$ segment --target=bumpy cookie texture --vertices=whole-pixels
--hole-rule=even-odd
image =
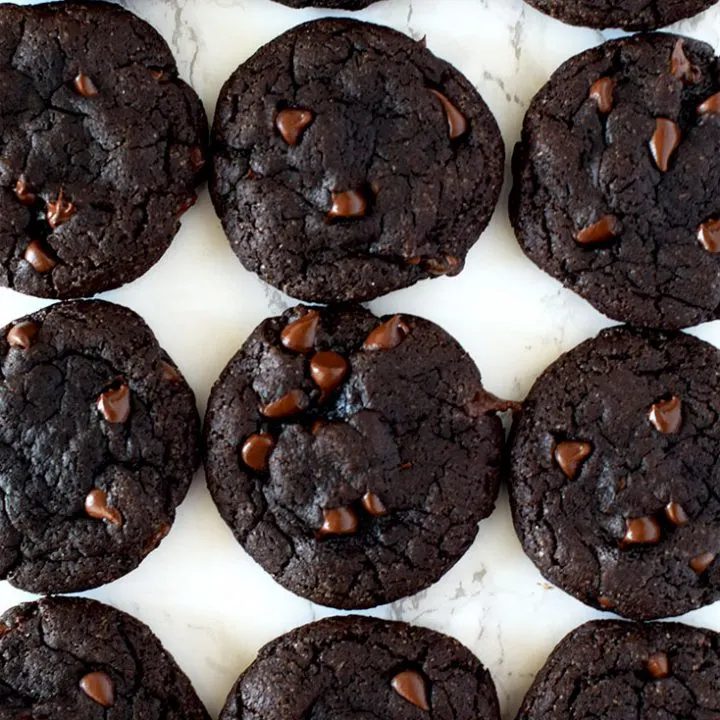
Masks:
[[[106,717],[123,720],[210,720],[187,678],[148,627],[129,615],[101,603],[85,599],[47,598],[37,602],[18,605],[0,617],[0,716],[9,720],[64,718],[76,720],[95,720]]]
[[[0,284],[28,294],[57,298],[78,297],[113,288],[138,278],[160,259],[179,227],[180,215],[193,204],[204,161],[207,125],[202,105],[192,89],[177,77],[177,67],[167,44],[151,26],[118,6],[99,2],[72,2],[21,7],[5,4],[0,6],[0,157]]]
[[[510,202],[511,218],[523,249],[535,263],[611,317],[637,325],[678,329],[720,316],[720,78],[717,61],[709,45],[672,35],[656,34],[611,41],[571,59],[555,73],[531,104],[513,160],[514,184]]]
[[[549,720],[557,718],[572,718],[576,720],[664,720],[671,718],[706,720],[720,716],[720,635],[709,630],[690,627],[679,623],[640,624],[617,621],[596,621],[584,624],[565,637],[553,651],[525,698],[516,720]]]
[[[240,677],[230,693],[219,720],[285,720],[289,718],[352,718],[356,720],[385,717],[404,720],[423,718],[435,720],[499,720],[499,709],[494,684],[488,672],[469,650],[453,639],[433,631],[404,624],[354,616],[319,621],[302,627],[278,638],[261,649],[256,660]]]
[[[331,19],[302,24],[263,47],[231,76],[220,93],[213,132],[212,198],[234,251],[246,267],[294,297],[315,302],[367,300],[431,276],[459,273],[467,252],[490,220],[503,180],[504,150],[498,127],[486,105],[468,80],[447,63],[435,57],[422,44],[387,28],[345,19]]]
[[[501,423],[495,413],[509,406],[483,390],[478,370],[456,341],[433,323],[408,315],[379,319],[361,308],[311,309],[301,306],[261,323],[227,366],[212,390],[205,423],[208,485],[220,512],[246,550],[285,587],[318,603],[343,608],[371,607],[414,593],[434,582],[459,559],[476,536],[478,521],[491,513],[497,495],[503,438]]]
[[[126,308],[99,301],[80,301],[58,304],[21,319],[0,330],[0,467],[2,505],[0,509],[0,576],[20,588],[39,593],[78,591],[110,582],[135,568],[168,532],[198,463],[199,419],[191,390],[141,318]]]
[[[638,620],[678,615],[720,598],[720,483],[717,470],[717,449],[720,442],[720,392],[717,381],[720,374],[720,352],[708,344],[685,334],[611,329],[562,356],[535,382],[512,432],[510,488],[514,522],[526,552],[549,580],[590,605]]]
[[[532,6],[566,23],[597,28],[610,28],[619,27],[628,30],[648,30],[662,27],[697,14],[715,4],[718,0],[525,0]]]

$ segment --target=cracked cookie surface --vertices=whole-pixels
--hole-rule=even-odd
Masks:
[[[0,528],[0,577],[25,590],[41,593],[76,592],[109,582],[133,570],[169,531],[178,504],[183,500],[198,462],[199,420],[192,391],[141,318],[124,307],[98,301],[77,301],[58,304],[20,319],[0,330]]]
[[[664,720],[668,718],[707,719],[720,716],[720,702],[717,690],[720,685],[720,635],[712,631],[676,623],[639,624],[619,621],[596,621],[586,623],[568,634],[553,651],[531,687],[517,716],[517,720],[540,720],[555,718],[572,718],[576,720]]]
[[[720,372],[720,351],[688,334],[609,329],[565,354],[541,375],[531,390],[511,434],[510,491],[514,523],[526,552],[547,579],[588,604],[638,620],[679,615],[720,598],[720,477],[716,453],[720,439],[720,393],[717,382]]]
[[[504,146],[494,118],[472,84],[453,67],[431,54],[423,45],[391,29],[347,19],[325,19],[301,25],[263,47],[231,76],[220,93],[213,131],[213,165],[210,187],[213,202],[234,251],[246,267],[293,297],[313,302],[359,301],[373,298],[431,276],[459,273],[467,253],[489,221],[500,192],[504,169]]]
[[[36,602],[17,605],[0,617],[0,716],[9,720],[37,718],[72,718],[76,720],[93,720],[110,717],[120,720],[210,720],[188,679],[148,627],[128,614],[94,600],[74,598],[46,598]]]
[[[609,316],[635,325],[679,329],[720,316],[720,93],[720,72],[710,45],[673,35],[653,34],[608,42],[568,60],[552,77],[531,103],[513,160],[514,185],[510,201],[510,215],[522,249],[539,266]]]
[[[478,521],[492,512],[498,489],[503,438],[501,422],[494,413],[509,406],[483,390],[478,369],[457,342],[432,322],[407,315],[379,319],[362,308],[314,309],[300,306],[261,323],[227,366],[211,392],[205,423],[207,484],[223,518],[250,555],[289,590],[319,603],[342,608],[370,607],[406,596],[432,584],[458,560],[476,536]]]
[[[180,215],[192,205],[204,162],[207,122],[198,96],[177,75],[177,67],[167,44],[151,26],[118,6],[100,2],[22,6],[0,5],[0,88],[3,97],[0,122],[0,284],[30,295],[55,298],[86,296],[130,282],[145,272],[161,258],[179,227]]]
[[[327,619],[301,627],[274,640],[261,649],[256,660],[240,677],[230,693],[219,720],[280,720],[303,717],[321,720],[340,717],[355,720],[386,717],[402,720],[426,717],[433,720],[499,720],[499,709],[494,684],[489,673],[469,650],[454,639],[436,632],[402,623],[355,616]]]

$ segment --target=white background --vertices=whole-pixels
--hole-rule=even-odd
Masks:
[[[199,474],[169,536],[136,571],[116,582],[87,594],[130,612],[149,624],[187,672],[212,715],[216,716],[232,683],[265,642],[297,625],[333,613],[285,592],[242,551],[218,516]],[[521,400],[539,373],[561,353],[611,323],[536,268],[522,255],[507,221],[507,184],[492,224],[469,255],[465,271],[458,277],[427,281],[370,304],[377,313],[410,312],[430,318],[455,335],[478,363],[489,391]],[[513,532],[504,494],[493,516],[482,523],[477,540],[468,554],[435,586],[411,598],[371,611],[379,617],[403,619],[450,633],[471,648],[490,669],[496,682],[505,718],[512,718],[532,678],[555,643],[574,626],[599,614],[546,584],[524,555]],[[230,250],[204,190],[196,207],[185,215],[182,230],[161,262],[140,280],[102,297],[131,307],[145,318],[193,386],[202,413],[213,380],[259,321],[284,309],[291,301],[244,270]],[[477,86],[498,119],[509,152],[516,139],[528,101],[562,60],[617,33],[601,33],[562,25],[515,0],[385,0],[354,16],[392,26],[417,38],[427,35],[428,48],[456,65]],[[124,4],[156,26],[173,48],[182,74],[200,94],[211,118],[219,88],[227,76],[261,45],[295,24],[329,13],[317,10],[295,11],[265,0],[127,0]],[[672,29],[708,41],[717,50],[720,37],[720,6]],[[0,326],[46,303],[2,289],[0,293]],[[720,630],[720,603],[686,616],[685,621]],[[4,583],[0,583],[0,611],[30,597]],[[720,346],[720,323],[711,323],[691,331]]]

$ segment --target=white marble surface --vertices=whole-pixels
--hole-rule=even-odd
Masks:
[[[212,715],[216,716],[235,677],[246,667],[262,644],[294,626],[331,613],[280,589],[243,551],[219,518],[199,475],[169,537],[133,574],[87,595],[112,603],[149,623],[188,673]],[[534,267],[521,252],[506,221],[507,185],[492,224],[470,254],[465,272],[456,278],[427,281],[370,304],[378,312],[410,311],[438,322],[456,336],[478,362],[490,391],[521,400],[540,371],[562,353],[610,322]],[[512,528],[505,496],[492,517],[483,522],[474,547],[438,584],[418,595],[371,612],[379,617],[403,619],[450,633],[474,650],[494,675],[506,719],[513,717],[524,693],[552,646],[572,627],[598,614],[546,584],[523,554]],[[198,204],[185,217],[183,228],[163,260],[143,278],[103,297],[129,306],[144,316],[189,379],[203,412],[210,386],[232,354],[261,319],[284,308],[290,301],[244,270],[229,249],[205,191]],[[500,122],[508,152],[516,139],[528,101],[560,61],[612,35],[561,25],[515,0],[385,0],[356,15],[420,37],[426,35],[429,48],[461,69],[478,87]],[[318,10],[294,11],[266,0],[125,0],[124,4],[154,24],[173,47],[183,76],[198,90],[211,117],[219,87],[233,69],[261,45],[295,24],[327,14]],[[679,24],[673,29],[720,46],[720,5],[693,20]],[[45,304],[41,301],[0,289],[0,325]],[[688,615],[686,621],[720,630],[720,603]],[[0,583],[0,610],[29,597],[4,583]],[[720,346],[720,323],[712,323],[692,331]]]

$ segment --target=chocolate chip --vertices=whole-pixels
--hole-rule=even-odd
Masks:
[[[367,491],[362,499],[362,505],[367,512],[374,517],[381,517],[387,515],[387,510],[384,504],[377,495],[369,491]]]
[[[189,155],[190,165],[196,172],[203,168],[206,162],[202,148],[195,146],[190,149]]]
[[[589,443],[580,441],[564,441],[557,444],[554,451],[554,457],[556,462],[566,476],[570,479],[574,479],[579,472],[582,464],[590,455],[592,451],[592,447]]]
[[[646,662],[646,666],[649,673],[656,679],[662,679],[668,677],[670,673],[669,663],[667,655],[662,652],[658,652],[651,655]]]
[[[711,96],[698,106],[697,111],[700,115],[713,115],[720,114],[720,92],[719,92]]]
[[[623,546],[639,544],[656,544],[660,542],[661,538],[661,529],[659,523],[655,518],[648,516],[626,519],[626,531],[622,543]]]
[[[682,506],[678,503],[674,501],[670,501],[666,506],[664,510],[667,519],[674,525],[678,527],[686,525],[690,519]]]
[[[182,376],[177,368],[165,361],[160,361],[160,372],[163,379],[168,382],[175,384],[182,382]]]
[[[76,212],[74,204],[64,199],[63,191],[61,189],[56,200],[47,204],[46,217],[48,223],[53,230],[68,221]]]
[[[601,608],[605,610],[609,610],[613,608],[613,603],[611,599],[605,596],[598,597],[598,603]]]
[[[424,677],[419,672],[411,670],[406,670],[397,674],[392,678],[391,685],[395,692],[408,702],[425,711],[429,711],[430,707],[428,699],[428,692],[427,683]]]
[[[32,266],[34,270],[40,273],[46,273],[53,269],[57,263],[56,261],[39,241],[33,240],[28,245],[23,256],[25,260]]]
[[[679,145],[681,140],[681,132],[678,124],[671,120],[664,118],[656,118],[656,129],[650,142],[650,148],[654,159],[657,166],[661,172],[667,172],[669,166],[670,158]]]
[[[261,413],[268,418],[281,418],[291,416],[299,413],[305,410],[309,403],[308,398],[302,390],[295,389],[290,391],[277,400],[269,403],[261,408]]]
[[[715,553],[705,552],[693,557],[690,561],[690,566],[694,572],[700,575],[707,571],[714,561],[716,557]]]
[[[373,330],[367,337],[363,345],[363,349],[368,350],[391,350],[398,346],[406,337],[409,333],[409,328],[403,320],[401,315],[397,314]]]
[[[616,217],[612,215],[606,215],[596,222],[586,227],[578,232],[575,237],[576,241],[580,244],[585,245],[589,245],[603,243],[616,238],[619,232],[619,223]]]
[[[356,218],[365,216],[367,209],[367,200],[361,191],[353,190],[348,191],[331,193],[332,205],[327,214],[327,219],[335,219]]]
[[[275,120],[275,126],[286,143],[292,146],[297,145],[304,131],[313,121],[314,117],[311,110],[299,108],[287,108],[277,113]]]
[[[119,511],[108,504],[106,492],[101,489],[96,488],[87,495],[84,506],[87,515],[95,519],[106,520],[112,524],[119,527],[123,524],[122,516]]]
[[[156,548],[157,548],[161,541],[166,537],[170,530],[170,525],[163,523],[153,535],[147,541],[142,551],[143,555],[146,555]]]
[[[708,220],[699,226],[697,236],[699,241],[705,250],[712,253],[716,253],[720,252],[720,220]]]
[[[13,347],[25,350],[30,348],[34,339],[40,327],[35,322],[29,321],[23,321],[14,325],[7,334],[6,339],[9,345]]]
[[[593,83],[590,88],[589,95],[590,99],[594,100],[597,104],[598,109],[601,114],[609,114],[613,107],[613,94],[615,87],[615,82],[612,78],[606,77],[602,77]]]
[[[11,632],[11,628],[3,623],[0,623],[0,639],[6,635],[10,632]]]
[[[678,432],[682,423],[682,414],[681,399],[673,395],[670,399],[658,401],[651,406],[649,414],[649,419],[653,426],[660,432],[666,434],[673,434]]]
[[[430,274],[434,276],[449,275],[453,275],[459,273],[461,268],[461,262],[459,258],[451,255],[447,255],[443,257],[433,258],[426,258],[422,261],[424,269]]]
[[[245,441],[241,450],[241,456],[244,463],[250,468],[257,471],[262,471],[267,469],[270,455],[275,446],[275,441],[272,435],[264,433],[250,435]]]
[[[37,200],[37,196],[29,190],[29,187],[23,175],[16,181],[15,194],[20,203],[27,206],[34,204]]]
[[[701,78],[701,74],[699,68],[691,64],[684,51],[684,39],[679,39],[675,45],[671,55],[671,74],[685,84],[696,84]]]
[[[340,508],[326,509],[323,510],[323,523],[317,534],[322,537],[330,535],[342,535],[353,534],[357,531],[358,525],[358,521],[356,513],[349,507],[338,507]]]
[[[516,401],[504,400],[482,388],[465,407],[466,412],[472,417],[478,417],[484,415],[488,415],[500,412],[518,412],[522,409],[522,404]]]
[[[281,342],[284,347],[292,351],[300,353],[305,353],[309,352],[313,349],[316,337],[319,320],[319,316],[318,312],[314,310],[310,310],[305,315],[290,323],[281,331]]]
[[[108,389],[100,395],[97,401],[97,407],[107,422],[112,423],[125,423],[129,417],[131,408],[130,395],[130,391],[127,384],[122,384],[118,387]]]
[[[85,693],[89,697],[95,702],[104,707],[113,707],[115,700],[114,684],[111,678],[104,672],[99,671],[86,674],[80,681],[79,686]]]
[[[91,78],[82,72],[80,72],[75,78],[73,83],[75,91],[80,95],[84,97],[93,97],[99,95],[99,90]]]
[[[348,370],[348,363],[342,356],[335,352],[329,351],[322,351],[315,354],[310,363],[310,371],[312,379],[320,389],[326,392],[330,392],[336,388],[343,380]]]
[[[465,117],[455,105],[442,93],[434,89],[430,88],[430,92],[440,101],[446,114],[448,126],[449,137],[451,140],[459,138],[468,131],[468,123]]]

